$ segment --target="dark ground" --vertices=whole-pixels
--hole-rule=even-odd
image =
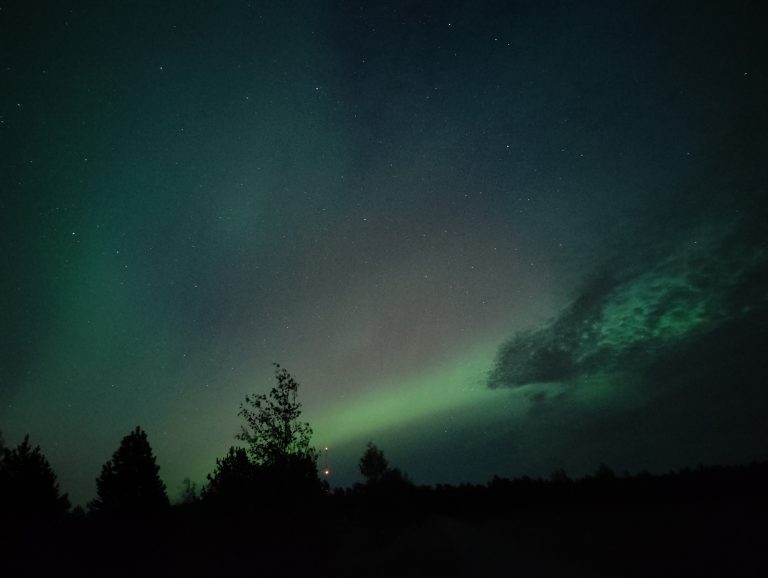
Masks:
[[[371,518],[334,519],[322,514],[289,524],[262,519],[248,524],[213,520],[193,523],[170,520],[114,526],[84,520],[44,527],[29,527],[2,540],[10,549],[5,558],[3,576],[256,576],[295,575],[404,577],[521,576],[525,577],[590,576],[763,576],[768,562],[768,519],[765,502],[735,500],[728,503],[631,509],[546,511],[534,510],[513,514],[390,516],[382,521]]]

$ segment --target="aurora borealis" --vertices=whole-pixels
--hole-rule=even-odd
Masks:
[[[146,430],[172,497],[185,476],[202,482],[239,431],[238,405],[246,394],[271,388],[273,360],[295,375],[317,447],[329,446],[334,485],[356,482],[356,461],[370,439],[418,483],[487,481],[492,475],[546,475],[559,467],[581,474],[603,463],[632,472],[767,458],[766,332],[768,317],[768,127],[765,10],[759,3],[685,2],[387,1],[250,1],[221,2],[0,2],[0,326],[0,430],[9,444],[28,433],[42,448],[76,504],[92,498],[99,468],[136,424]]]

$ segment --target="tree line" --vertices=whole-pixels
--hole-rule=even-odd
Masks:
[[[289,501],[291,508],[301,507],[330,493],[329,485],[317,473],[318,450],[311,446],[312,429],[309,423],[301,421],[301,404],[297,399],[299,384],[285,368],[275,363],[276,384],[267,394],[247,395],[238,412],[245,422],[236,438],[246,446],[231,446],[224,458],[217,459],[214,471],[207,476],[207,483],[199,493],[190,479],[185,480],[181,503],[188,504],[203,501],[222,512],[246,514]],[[140,516],[161,512],[171,507],[166,487],[159,475],[159,467],[145,431],[139,425],[122,439],[118,448],[103,466],[96,481],[97,497],[88,504],[89,513],[96,515],[123,515]],[[25,518],[54,518],[66,514],[71,505],[67,494],[61,492],[56,475],[39,446],[31,446],[28,434],[16,448],[6,448],[0,434],[0,515]],[[389,468],[382,451],[370,443],[360,463],[360,471],[371,486],[397,483],[410,483],[400,470]]]
[[[180,506],[202,508],[209,512],[246,518],[256,513],[299,511],[331,499],[340,510],[374,504],[384,510],[411,509],[437,511],[466,508],[512,508],[566,506],[574,504],[601,505],[705,499],[733,492],[760,494],[768,477],[768,464],[761,463],[738,467],[715,467],[686,470],[659,476],[645,472],[632,476],[619,476],[603,464],[594,474],[573,480],[561,469],[547,479],[518,478],[513,480],[495,477],[486,485],[417,487],[402,470],[390,466],[382,450],[370,441],[358,464],[365,483],[332,491],[318,472],[318,451],[311,445],[312,427],[301,419],[301,404],[297,399],[299,384],[286,369],[275,363],[275,385],[267,394],[247,395],[238,410],[245,423],[236,437],[245,446],[231,446],[225,456],[216,460],[215,467],[200,491],[186,479]],[[146,433],[138,426],[123,438],[118,448],[102,467],[96,482],[97,497],[88,504],[88,513],[95,517],[146,516],[161,513],[170,509],[170,501]],[[0,434],[0,518],[57,518],[65,515],[71,507],[67,494],[60,492],[57,477],[39,446],[31,446],[28,435],[14,448],[6,448]]]

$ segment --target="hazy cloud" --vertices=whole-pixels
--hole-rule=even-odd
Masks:
[[[752,227],[743,223],[715,231],[701,231],[685,243],[658,243],[653,250],[612,264],[587,282],[572,303],[547,325],[535,330],[517,334],[500,347],[488,384],[491,388],[516,387],[532,383],[573,381],[595,372],[632,371],[639,375],[661,370],[669,356],[675,357],[675,366],[701,367],[714,364],[709,348],[700,346],[714,335],[730,339],[753,332],[754,321],[765,316],[767,299],[768,251],[754,242]]]

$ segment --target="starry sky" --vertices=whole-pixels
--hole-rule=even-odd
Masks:
[[[10,445],[27,433],[41,445],[75,504],[93,498],[99,468],[136,424],[147,430],[172,499],[186,476],[202,483],[239,431],[238,405],[247,393],[264,393],[273,385],[273,361],[294,374],[317,447],[327,446],[332,486],[359,481],[355,463],[370,439],[418,483],[485,482],[493,476],[546,475],[558,468],[582,475],[604,461],[619,471],[662,470],[705,463],[735,463],[768,457],[767,330],[768,326],[768,126],[765,9],[760,2],[413,0],[356,1],[112,1],[0,1],[0,428]]]

